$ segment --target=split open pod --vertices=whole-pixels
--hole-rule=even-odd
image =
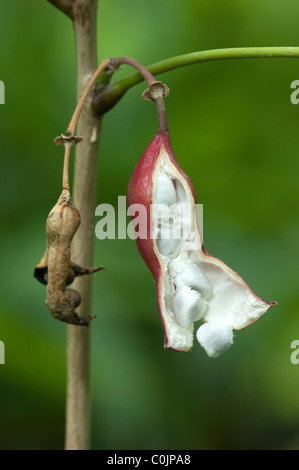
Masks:
[[[195,191],[190,180],[180,167],[172,151],[168,131],[160,129],[146,149],[134,170],[129,183],[127,197],[129,212],[133,220],[138,213],[138,219],[146,229],[143,234],[136,233],[136,242],[141,255],[151,271],[156,283],[158,306],[165,333],[164,347],[186,352],[192,348],[195,322],[198,326],[197,339],[209,356],[216,357],[229,348],[233,341],[233,331],[245,328],[260,318],[275,302],[266,302],[256,295],[241,277],[223,262],[207,253],[203,245],[198,223]],[[142,212],[137,207],[143,207]],[[140,219],[143,213],[144,220]]]

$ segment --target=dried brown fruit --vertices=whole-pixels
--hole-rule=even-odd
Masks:
[[[73,204],[71,198],[69,190],[64,189],[61,194],[56,204],[51,211],[48,217],[46,226],[47,236],[47,249],[39,264],[35,268],[34,275],[40,282],[47,285],[46,304],[53,317],[69,324],[88,326],[93,316],[79,316],[74,310],[80,305],[81,299],[80,293],[73,289],[68,289],[67,285],[71,284],[76,276],[87,275],[105,268],[101,267],[85,268],[72,263],[70,259],[71,253],[71,243],[75,234],[79,227],[80,223],[80,214]]]

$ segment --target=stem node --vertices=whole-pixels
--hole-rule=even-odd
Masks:
[[[169,94],[169,88],[164,83],[160,81],[156,81],[156,82],[151,83],[150,87],[143,92],[142,97],[144,100],[151,101],[156,101],[158,97],[159,97],[163,98],[168,96]]]

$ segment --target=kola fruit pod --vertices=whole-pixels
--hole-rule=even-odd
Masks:
[[[260,318],[275,302],[266,302],[256,295],[241,277],[224,263],[208,254],[203,245],[198,223],[195,191],[190,180],[180,167],[172,151],[168,131],[160,129],[146,149],[134,170],[128,186],[127,201],[132,222],[138,219],[138,226],[146,227],[143,233],[135,231],[135,236],[138,248],[144,260],[150,269],[156,284],[158,307],[165,333],[164,347],[180,351],[188,351],[193,347],[194,323],[199,321],[203,322],[199,327],[196,335],[199,342],[210,357],[216,357],[229,348],[233,341],[233,331],[245,328]]]

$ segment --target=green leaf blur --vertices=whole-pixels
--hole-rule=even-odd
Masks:
[[[171,88],[166,103],[173,149],[182,168],[192,179],[200,203],[204,204],[204,243],[208,252],[223,260],[243,277],[254,291],[264,299],[279,302],[262,319],[245,330],[236,333],[234,346],[217,360],[210,359],[195,341],[192,353],[179,353],[163,350],[163,330],[158,313],[154,283],[132,240],[95,240],[95,265],[106,265],[106,270],[93,275],[93,312],[97,317],[92,326],[92,448],[100,449],[299,449],[299,366],[291,363],[291,342],[299,339],[299,252],[299,158],[299,107],[290,102],[291,82],[299,79],[299,62],[295,59],[244,59],[194,65],[158,76]],[[62,449],[64,445],[66,326],[52,319],[45,305],[45,288],[33,278],[33,270],[45,249],[45,221],[60,192],[63,151],[52,142],[55,137],[65,131],[75,106],[76,80],[75,49],[71,21],[46,1],[16,0],[0,4],[0,79],[5,83],[5,105],[0,105],[1,176],[0,194],[1,226],[0,238],[1,266],[0,338],[5,344],[5,365],[0,365],[0,449]],[[262,46],[298,46],[299,1],[289,0],[282,10],[280,1],[253,0],[249,2],[214,0],[152,0],[148,2],[133,0],[99,0],[99,60],[109,56],[129,55],[148,65],[165,58],[198,50],[229,47]],[[125,195],[128,182],[135,165],[157,129],[156,106],[139,98],[146,85],[140,84],[129,91],[105,117],[100,148],[98,203],[110,203],[117,209],[118,196]],[[117,76],[124,76],[132,71],[124,66]]]

